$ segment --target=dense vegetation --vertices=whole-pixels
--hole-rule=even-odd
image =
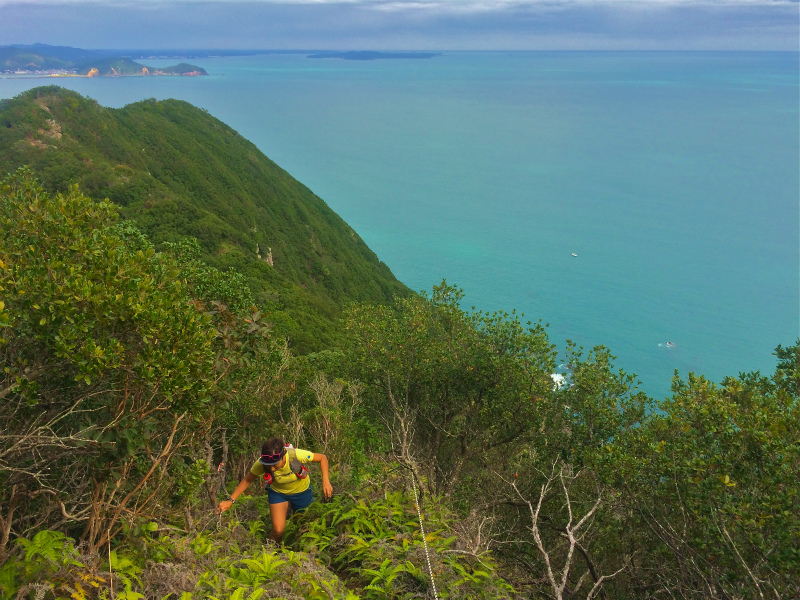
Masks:
[[[176,242],[192,237],[199,241],[200,257],[210,265],[223,270],[232,268],[245,277],[258,305],[269,307],[270,317],[280,335],[289,336],[296,351],[320,350],[334,343],[341,307],[349,301],[391,302],[392,297],[409,293],[352,229],[322,201],[225,124],[183,101],[143,101],[115,111],[57,86],[34,89],[0,104],[0,172],[10,172],[23,164],[31,166],[49,191],[64,190],[76,182],[84,193],[97,200],[108,198],[118,206],[124,219],[132,219],[159,249],[164,242]]]
[[[512,313],[489,314],[460,307],[461,291],[444,282],[429,294],[399,296],[393,304],[378,294],[374,301],[350,303],[335,341],[315,352],[292,353],[278,324],[280,311],[249,271],[221,270],[208,262],[217,256],[203,243],[151,225],[158,242],[121,216],[134,202],[122,206],[89,197],[76,184],[57,192],[42,188],[30,169],[19,169],[0,184],[0,598],[233,599],[258,598],[791,598],[800,595],[800,344],[776,349],[777,368],[770,377],[755,372],[727,378],[718,385],[692,374],[674,378],[671,397],[657,403],[636,389],[636,379],[613,365],[613,357],[601,346],[587,352],[571,345],[558,357],[545,329]],[[280,547],[267,539],[266,495],[253,488],[227,514],[212,510],[254,461],[261,440],[275,434],[330,457],[335,497],[291,518]],[[557,361],[571,363],[571,375],[562,387],[550,378]],[[31,128],[24,111],[15,114],[13,128]],[[141,103],[144,124],[158,103]],[[101,151],[89,157],[104,165]]]

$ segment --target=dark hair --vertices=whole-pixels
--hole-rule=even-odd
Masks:
[[[263,443],[261,451],[262,455],[273,455],[282,453],[285,446],[284,440],[282,438],[274,437],[269,439]]]

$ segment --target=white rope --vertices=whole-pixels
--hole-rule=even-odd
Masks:
[[[438,600],[438,596],[433,575],[429,553],[428,547],[425,535],[421,511],[418,499],[414,473],[412,472],[412,483],[419,520],[427,563],[435,600]]]

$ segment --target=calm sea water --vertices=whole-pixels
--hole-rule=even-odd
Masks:
[[[430,60],[389,60],[366,62],[308,59],[299,54],[196,60],[212,74],[205,78],[62,79],[57,82],[115,108],[146,97],[183,99],[203,108],[232,126],[325,200],[353,226],[404,283],[426,291],[444,278],[466,290],[466,304],[488,310],[516,308],[532,320],[548,322],[551,339],[561,347],[568,338],[586,347],[604,343],[618,357],[617,365],[641,377],[643,390],[657,397],[667,395],[673,371],[703,373],[713,380],[751,370],[772,373],[776,344],[791,344],[800,335],[800,224],[798,55],[794,53],[449,53]],[[0,78],[0,97],[9,97],[48,80]]]

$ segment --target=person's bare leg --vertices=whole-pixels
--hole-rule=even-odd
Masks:
[[[269,537],[277,543],[279,544],[282,539],[285,527],[289,503],[289,501],[275,504],[270,504],[270,513],[272,524],[272,531]]]

